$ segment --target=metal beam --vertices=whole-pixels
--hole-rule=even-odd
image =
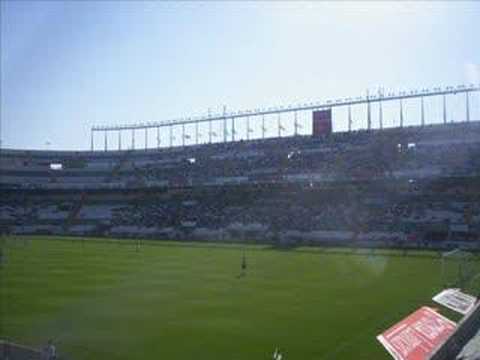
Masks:
[[[351,106],[348,106],[348,131],[350,132],[352,129],[352,117]]]
[[[379,102],[379,125],[380,129],[383,129],[383,111],[382,102]]]
[[[199,123],[197,123],[199,122],[195,123],[195,144],[198,145],[199,141]]]
[[[277,122],[278,131],[278,135],[279,139],[281,137],[282,127],[280,113],[278,113]]]
[[[371,128],[371,106],[370,97],[368,91],[367,92],[367,97],[366,95],[367,103],[366,101],[367,107],[367,129],[370,130]]]
[[[262,139],[266,138],[265,137],[266,128],[265,125],[265,115],[262,115]]]
[[[473,85],[469,86],[449,87],[443,89],[437,88],[431,91],[413,91],[409,93],[389,94],[381,97],[373,95],[367,97],[359,97],[355,99],[349,98],[342,100],[330,101],[313,103],[297,106],[290,106],[253,111],[246,111],[234,113],[225,113],[221,115],[206,117],[189,118],[185,119],[157,122],[146,124],[111,126],[96,126],[92,128],[93,131],[138,129],[169,126],[173,124],[177,125],[220,120],[226,121],[227,117],[233,119],[247,117],[286,113],[298,111],[304,111],[325,108],[331,108],[354,105],[360,105],[365,104],[369,107],[371,103],[410,99],[414,98],[447,95],[452,95],[469,92],[476,92],[480,91],[480,85]]]
[[[224,132],[223,130],[224,136],[224,141],[226,144],[227,140],[228,133],[227,126],[227,119],[225,118],[223,118]]]
[[[469,96],[469,92],[467,92],[465,93],[466,99],[466,121],[469,122],[470,122],[470,111]]]
[[[447,109],[446,98],[446,94],[444,94],[443,97],[443,123],[446,124],[447,122]]]
[[[148,146],[148,128],[145,128],[144,131],[144,135],[145,139],[144,140],[145,150],[147,150]]]
[[[403,105],[403,101],[404,100],[400,99],[400,127],[402,128],[404,124],[404,120]]]
[[[213,122],[209,121],[209,143],[212,143],[212,123]]]
[[[295,111],[294,114],[294,135],[297,136],[298,134],[298,124],[297,111]]]
[[[422,95],[421,100],[421,126],[425,126],[425,115],[424,102],[424,98]]]
[[[185,124],[182,124],[182,146],[185,146]]]

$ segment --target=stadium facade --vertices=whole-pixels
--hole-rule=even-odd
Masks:
[[[230,142],[140,150],[106,151],[35,151],[2,149],[0,160],[0,228],[3,233],[26,234],[57,234],[111,236],[137,236],[157,238],[229,241],[245,240],[283,244],[361,244],[365,245],[458,247],[458,241],[466,247],[476,247],[480,233],[480,122],[469,118],[464,122],[339,132],[332,132],[330,109],[313,110],[313,134]]]

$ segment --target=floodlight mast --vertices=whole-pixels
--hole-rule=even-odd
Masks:
[[[430,90],[403,92],[378,95],[372,95],[367,91],[366,97],[349,98],[343,100],[319,102],[299,105],[270,108],[252,111],[243,111],[227,113],[225,105],[221,114],[198,117],[189,117],[184,119],[137,124],[114,126],[92,126],[91,131],[91,150],[94,151],[94,132],[104,131],[105,150],[108,150],[107,133],[114,130],[123,131],[132,130],[132,149],[135,149],[135,130],[143,128],[146,133],[149,128],[157,128],[159,132],[164,128],[170,128],[170,147],[173,147],[173,126],[181,125],[183,130],[187,124],[195,124],[203,122],[209,122],[209,142],[212,142],[213,131],[211,130],[213,122],[223,122],[223,141],[228,142],[228,120],[231,119],[231,139],[235,142],[235,120],[241,118],[249,118],[248,123],[253,118],[260,118],[262,122],[262,138],[266,137],[265,116],[277,114],[277,128],[279,138],[284,129],[278,118],[283,113],[291,113],[296,117],[296,112],[324,109],[331,109],[343,107],[362,106],[367,105],[367,129],[372,129],[371,104],[378,102],[379,106],[380,127],[383,127],[383,114],[382,103],[389,101],[400,101],[400,127],[404,126],[403,100],[419,98],[421,102],[422,116],[421,124],[425,125],[424,102],[425,97],[443,96],[443,122],[447,124],[447,96],[465,93],[466,121],[470,121],[470,93],[480,92],[480,84],[466,86],[462,85],[455,87],[437,88]],[[186,134],[182,134],[182,145],[185,145],[185,138]],[[351,131],[351,112],[348,123]],[[296,123],[295,130],[297,131],[298,123]]]

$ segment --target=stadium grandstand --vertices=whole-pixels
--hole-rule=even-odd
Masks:
[[[422,315],[409,331],[423,331],[431,336],[429,356],[420,359],[473,359],[478,352],[480,307],[472,293],[478,294],[478,253],[480,242],[480,120],[471,117],[471,97],[478,94],[479,88],[474,85],[401,94],[288,107],[149,124],[93,127],[90,151],[0,149],[0,232],[1,236],[0,271],[7,270],[6,284],[0,276],[2,294],[31,292],[35,285],[17,287],[12,280],[16,277],[28,281],[23,275],[26,268],[36,271],[46,265],[50,275],[65,274],[70,265],[57,265],[64,262],[78,262],[70,271],[87,272],[97,276],[115,277],[120,253],[114,255],[113,243],[135,244],[136,253],[140,252],[140,238],[150,238],[148,253],[161,256],[145,262],[152,266],[174,245],[168,240],[182,240],[187,248],[200,250],[181,259],[183,275],[164,273],[168,282],[178,276],[196,277],[188,267],[203,261],[197,258],[203,249],[241,250],[241,272],[234,279],[248,278],[251,255],[247,259],[246,251],[270,250],[269,257],[288,249],[299,270],[303,261],[292,254],[312,256],[309,266],[314,266],[313,256],[340,254],[335,265],[328,270],[351,292],[357,284],[376,276],[371,270],[362,275],[336,269],[352,262],[344,256],[362,256],[362,270],[384,268],[387,262],[378,251],[392,251],[385,256],[401,257],[399,270],[382,275],[381,293],[386,299],[397,278],[411,279],[413,270],[425,294],[439,291],[438,286],[449,287],[432,300],[466,315],[457,324],[428,307],[423,307],[395,326],[410,326],[408,321]],[[45,325],[49,331],[23,337],[29,331],[21,321],[22,306],[27,309],[37,305],[12,305],[12,299],[26,299],[21,295],[0,296],[2,319],[0,356],[11,359],[55,359],[112,357],[113,350],[105,351],[79,333],[86,325],[67,328],[74,313],[60,316],[57,324]],[[247,139],[234,139],[236,121],[261,119],[263,129],[266,114],[277,118],[277,137],[250,138],[250,124],[246,124]],[[347,108],[350,124],[353,105],[366,107],[366,129],[333,131],[337,108]],[[219,122],[224,126],[225,141],[200,143],[197,124]],[[424,98],[442,98],[443,121],[432,124],[425,123]],[[447,96],[465,99],[465,119],[447,122]],[[382,127],[383,102],[398,102],[400,123],[393,127]],[[404,126],[403,100],[416,100],[421,114],[420,124]],[[372,346],[373,334],[386,320],[375,316],[375,323],[366,331],[362,346],[368,354],[379,354],[380,346]],[[376,337],[392,356],[406,347],[388,337],[398,331],[393,327]],[[171,134],[170,146],[147,147],[148,131],[153,129]],[[297,133],[299,113],[310,116],[312,133]],[[173,126],[181,127],[183,139],[196,138],[195,144],[173,144]],[[293,121],[294,134],[285,136],[280,116],[287,114]],[[175,291],[175,308],[191,308],[190,299]],[[93,150],[94,134],[104,132],[105,149]],[[132,131],[132,147],[121,149],[122,131]],[[145,132],[145,149],[135,149],[135,131]],[[118,150],[108,149],[108,134],[118,133]],[[44,256],[29,258],[27,252],[40,251],[54,262],[44,265]],[[372,106],[379,110],[379,127],[372,127]],[[395,306],[411,310],[409,302],[398,296]],[[139,343],[153,335],[146,327],[146,332],[133,338]],[[113,332],[119,312],[113,311],[108,333]],[[96,286],[96,280],[83,285],[94,291],[109,289]],[[252,276],[259,285],[257,294],[265,294],[261,277]],[[202,308],[200,312],[208,321],[219,318]],[[42,300],[56,302],[60,299],[50,291]],[[149,286],[151,278],[145,278],[147,286],[140,293],[159,290]],[[283,352],[275,347],[272,358],[281,360]],[[351,350],[334,345],[326,353]],[[310,271],[298,273],[291,269],[293,276],[313,276]],[[311,286],[311,281],[294,281],[295,286]],[[168,261],[160,266],[178,267],[179,261]],[[106,257],[98,260],[104,245],[109,246]],[[232,279],[225,270],[221,280],[230,284]],[[87,312],[98,306],[94,295]],[[314,313],[321,322],[327,315],[322,311]],[[145,348],[143,354],[158,354],[158,350]],[[106,273],[96,273],[97,266],[107,266]],[[119,359],[133,351],[127,346],[124,354],[115,354]],[[76,250],[75,239],[81,238],[81,251]],[[186,124],[195,128],[194,134],[186,133]],[[410,270],[404,264],[420,260]],[[430,268],[423,279],[418,274],[425,268]],[[166,315],[155,307],[150,310],[157,315]],[[137,314],[135,308],[127,308],[126,314]],[[82,258],[86,251],[92,251],[88,260]],[[207,304],[214,304],[219,298],[209,298]],[[370,292],[364,303],[374,301]],[[330,278],[322,285],[333,286]],[[472,310],[461,309],[467,302]],[[218,276],[216,268],[208,276]],[[219,290],[213,281],[211,291]],[[153,249],[154,244],[166,249]],[[57,357],[57,344],[62,356]]]
[[[278,112],[312,111],[312,134],[181,146],[141,149],[86,151],[35,151],[2,149],[0,161],[1,175],[0,225],[2,233],[29,234],[162,237],[177,239],[232,241],[245,237],[261,242],[277,242],[283,244],[351,244],[418,247],[454,247],[459,245],[477,248],[480,231],[480,161],[480,122],[470,118],[469,95],[479,90],[474,86],[395,96],[354,100],[370,109],[372,102],[401,101],[406,97],[418,98],[423,109],[423,98],[429,96],[466,95],[466,121],[425,125],[423,121],[416,126],[373,129],[369,127],[363,130],[332,132],[332,109],[336,106],[352,106],[350,99],[346,103],[308,105],[304,108],[289,107]],[[172,121],[139,127],[144,130],[174,125]],[[94,127],[93,131],[119,131],[118,127]],[[219,121],[215,117],[187,121]],[[265,112],[260,111],[249,116],[263,116]]]

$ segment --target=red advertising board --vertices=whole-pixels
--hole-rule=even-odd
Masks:
[[[424,360],[428,358],[436,347],[444,342],[454,331],[456,327],[455,323],[441,315],[429,307],[422,307],[415,312],[404,319],[381,334],[377,338],[392,356],[397,360]]]
[[[331,108],[327,110],[319,110],[313,112],[313,122],[312,126],[313,132],[313,136],[320,136],[332,133],[332,113]]]

